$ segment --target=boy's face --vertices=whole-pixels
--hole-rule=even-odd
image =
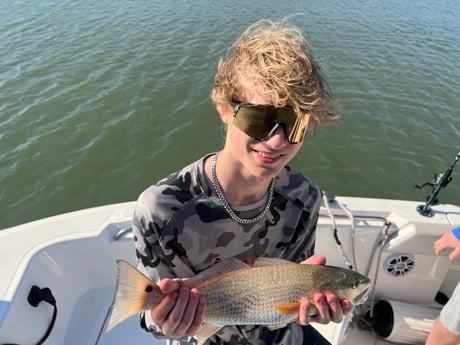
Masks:
[[[295,144],[290,144],[287,140],[285,132],[282,126],[277,127],[271,135],[262,141],[257,140],[249,136],[235,125],[233,123],[235,112],[235,108],[230,105],[225,105],[218,108],[223,123],[227,123],[227,133],[225,149],[230,151],[236,164],[240,164],[243,169],[249,175],[262,178],[272,178],[278,175],[283,168],[297,153],[301,147],[301,143]],[[247,87],[239,101],[246,103],[261,105],[271,105],[271,100],[261,92],[254,88]]]

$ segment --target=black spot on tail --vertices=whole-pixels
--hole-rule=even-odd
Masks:
[[[153,287],[151,285],[147,285],[145,289],[145,292],[149,293],[153,291]]]

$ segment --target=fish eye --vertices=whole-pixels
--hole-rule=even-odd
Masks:
[[[359,282],[358,281],[354,281],[352,287],[354,289],[358,288],[359,284]]]

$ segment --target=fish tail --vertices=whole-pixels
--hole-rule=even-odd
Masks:
[[[144,310],[149,309],[160,302],[164,296],[157,285],[131,265],[125,261],[121,260],[117,260],[118,270],[117,283],[114,297],[111,309],[109,311],[106,319],[104,332],[107,332],[123,321],[136,314]]]

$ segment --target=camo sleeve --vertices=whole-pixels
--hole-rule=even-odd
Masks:
[[[133,229],[136,252],[138,270],[157,283],[164,278],[187,277],[195,274],[179,262],[179,265],[186,268],[182,270],[174,264],[176,251],[171,249],[168,242],[163,241],[163,229],[175,212],[176,207],[180,208],[181,204],[174,196],[186,191],[181,191],[175,187],[165,182],[169,179],[175,179],[174,173],[166,179],[149,188],[142,193],[138,199],[134,212],[133,221]],[[167,339],[167,343],[171,345],[188,344],[192,344],[195,340],[191,337],[173,338],[165,336],[160,327],[154,324],[149,313],[142,312],[140,316],[141,327],[147,331],[151,332],[156,338]],[[170,200],[171,197],[177,201]]]
[[[133,227],[138,269],[153,280],[157,282],[166,277],[191,277],[221,260],[230,257],[236,257],[251,264],[257,257],[264,256],[281,258],[296,262],[300,262],[313,254],[316,224],[321,200],[321,192],[315,183],[298,172],[286,166],[275,180],[274,197],[269,211],[259,222],[252,224],[241,224],[231,219],[212,189],[208,186],[203,169],[203,158],[162,180],[145,190],[140,196],[136,204],[133,220]],[[265,199],[256,203],[242,207],[231,205],[240,217],[249,218],[259,214],[265,205]],[[161,331],[155,326],[147,323],[141,318],[145,328],[161,336]]]

